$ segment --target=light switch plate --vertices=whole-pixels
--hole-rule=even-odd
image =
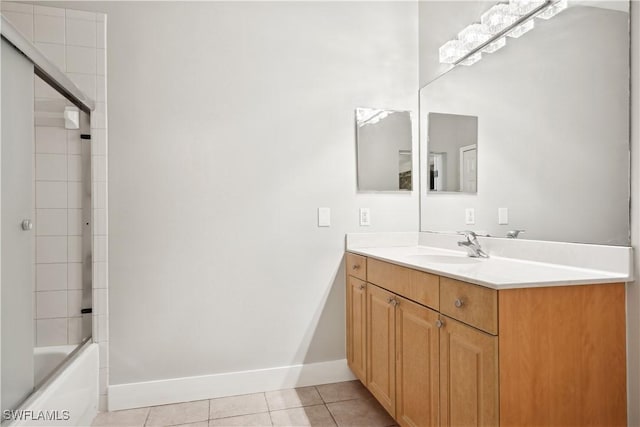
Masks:
[[[498,208],[498,224],[503,225],[509,224],[508,223],[508,208]]]
[[[360,208],[359,213],[359,222],[360,226],[369,226],[371,225],[370,216],[370,209],[368,208]]]
[[[330,208],[325,207],[322,207],[318,208],[318,227],[330,227],[331,223],[330,216]]]
[[[473,208],[466,208],[465,211],[465,224],[467,225],[471,225],[475,224],[475,209]]]

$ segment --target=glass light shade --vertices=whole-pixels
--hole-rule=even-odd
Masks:
[[[490,34],[485,26],[481,24],[471,24],[464,29],[458,33],[458,38],[463,44],[464,48],[470,51],[474,49],[490,39],[492,35]]]
[[[545,0],[509,0],[509,5],[511,9],[511,13],[516,15],[521,16],[525,15],[531,12],[545,3]]]
[[[501,37],[488,45],[484,48],[483,47],[482,52],[487,53],[493,53],[500,49],[506,45],[506,39],[505,37]]]
[[[514,38],[518,38],[534,28],[535,24],[533,19],[531,19],[516,27],[507,34],[507,36]]]
[[[482,59],[482,54],[479,52],[472,55],[460,63],[462,65],[469,66],[474,64],[480,60]]]
[[[456,62],[470,51],[464,48],[463,43],[459,40],[451,40],[446,43],[440,47],[439,52],[439,59],[441,63],[452,64]]]
[[[518,16],[512,14],[511,7],[506,4],[497,4],[491,8],[481,16],[481,22],[490,34],[494,35],[502,31],[514,23],[518,18]]]
[[[536,17],[544,19],[549,19],[556,15],[568,7],[568,0],[559,0],[554,3],[541,12]]]

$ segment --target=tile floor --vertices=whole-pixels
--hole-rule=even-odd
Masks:
[[[358,380],[338,383],[261,393],[213,399],[111,412],[100,413],[93,422],[93,426],[133,427],[154,426],[209,427],[228,426],[332,426],[344,427],[349,426],[384,427],[395,426],[395,422]]]

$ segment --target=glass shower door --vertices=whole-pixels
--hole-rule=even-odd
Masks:
[[[2,95],[1,114],[1,198],[0,202],[1,278],[0,310],[1,314],[1,410],[14,408],[32,392],[34,385],[33,377],[34,373],[33,349],[34,345],[34,234],[32,227],[34,209],[33,176],[33,157],[34,65],[3,39],[1,48],[2,62],[1,91]]]

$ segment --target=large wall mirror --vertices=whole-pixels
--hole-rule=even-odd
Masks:
[[[412,191],[412,128],[410,112],[370,108],[356,108],[357,165],[357,175],[358,191],[364,192],[377,191]]]
[[[629,149],[629,1],[570,2],[569,7],[549,20],[535,19],[535,28],[518,38],[508,38],[505,47],[468,66],[458,65],[420,89],[420,109],[421,231],[448,232],[469,229],[496,237],[506,237],[510,230],[525,229],[520,238],[616,245],[629,245],[630,154]],[[468,184],[461,183],[463,147],[470,150],[476,148],[467,156]],[[475,209],[475,224],[465,221],[466,208]],[[472,21],[450,29],[453,36]],[[444,174],[446,181],[437,183]]]

